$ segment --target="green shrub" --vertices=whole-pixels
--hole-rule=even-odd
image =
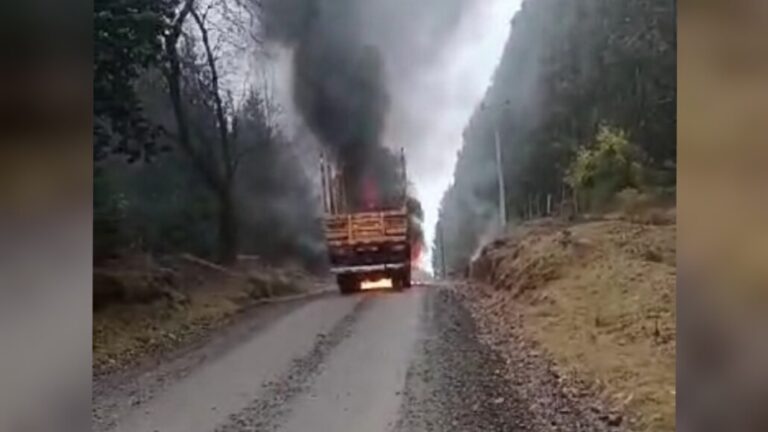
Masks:
[[[602,209],[614,200],[615,196],[621,191],[629,188],[641,191],[645,182],[644,155],[638,147],[630,142],[626,133],[622,130],[606,126],[601,126],[593,144],[579,149],[567,172],[565,180],[576,192],[581,207],[585,209]]]

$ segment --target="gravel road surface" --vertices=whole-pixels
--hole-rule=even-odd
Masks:
[[[478,340],[474,322],[459,298],[444,286],[419,286],[403,292],[367,292],[351,296],[330,295],[290,306],[273,305],[272,312],[245,319],[258,321],[258,325],[247,323],[202,347],[154,369],[94,384],[93,430],[99,432],[220,432],[243,431],[329,432],[350,431],[596,431],[611,430],[599,414],[579,407],[588,405],[569,400],[548,380],[518,378],[546,373],[545,366],[525,362],[517,380],[505,377],[505,360]]]

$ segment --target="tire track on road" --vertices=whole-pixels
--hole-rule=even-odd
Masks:
[[[321,333],[317,335],[313,348],[305,355],[294,360],[287,372],[280,377],[263,385],[264,394],[238,413],[230,415],[227,422],[216,428],[216,432],[232,432],[246,430],[273,431],[278,429],[281,421],[290,411],[290,402],[301,394],[309,390],[315,377],[330,354],[341,342],[352,334],[352,329],[359,318],[370,306],[373,299],[366,297],[359,301],[350,312],[346,315],[327,333]]]

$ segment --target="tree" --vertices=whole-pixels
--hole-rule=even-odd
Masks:
[[[259,48],[254,26],[259,9],[246,0],[157,0],[103,0],[95,5],[96,34],[95,93],[97,118],[94,199],[95,260],[99,262],[129,252],[164,254],[186,252],[231,263],[237,253],[256,254],[274,263],[289,258],[317,269],[325,265],[322,232],[310,178],[303,173],[294,143],[280,131],[279,111],[266,80],[236,101],[229,90],[225,68],[235,52]]]
[[[225,106],[219,81],[219,72],[216,55],[210,41],[206,14],[199,12],[194,0],[185,0],[164,38],[166,63],[164,70],[178,133],[178,143],[218,200],[219,260],[224,263],[233,263],[237,252],[237,221],[233,198],[233,191],[236,172],[242,160],[249,153],[244,149],[233,148],[233,136],[237,135],[236,122],[231,122],[232,112]],[[205,118],[214,118],[215,137],[198,134],[195,140],[191,131],[190,114],[201,114]],[[195,40],[192,34],[183,34],[185,21],[191,16],[202,43],[203,66],[196,62]],[[180,47],[183,35],[187,38],[184,46],[186,58],[182,58]],[[243,143],[247,146],[254,143]],[[182,67],[183,59],[186,67]]]
[[[597,207],[607,204],[618,192],[626,188],[640,189],[643,185],[644,157],[640,149],[629,141],[626,133],[620,130],[606,126],[602,126],[597,135],[594,145],[581,147],[568,170],[565,180],[582,199],[586,200],[588,206]]]
[[[166,30],[169,18],[173,11],[174,2],[170,0],[98,0],[94,5],[94,133],[95,156],[99,161],[111,153],[123,154],[131,161],[150,156],[156,152],[156,139],[159,129],[147,120],[134,87],[136,81],[143,71],[160,63],[162,54],[161,36]]]
[[[508,40],[490,86],[464,131],[464,142],[456,164],[453,186],[443,196],[440,217],[443,228],[449,266],[464,266],[494,221],[490,216],[498,200],[497,183],[494,178],[494,130],[498,129],[502,147],[506,200],[509,215],[524,218],[541,214],[547,202],[559,202],[561,209],[572,189],[566,179],[580,156],[600,132],[600,124],[610,124],[642,157],[644,181],[672,186],[676,153],[675,3],[670,0],[609,1],[605,0],[525,0],[513,20]],[[614,188],[595,178],[610,194]],[[602,173],[618,180],[617,173]]]

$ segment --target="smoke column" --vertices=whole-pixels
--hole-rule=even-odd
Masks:
[[[389,204],[397,195],[397,157],[380,144],[389,103],[382,55],[376,47],[364,44],[359,29],[357,2],[352,0],[325,2],[306,0],[269,0],[264,5],[265,18],[264,27],[267,40],[276,41],[293,50],[293,97],[296,108],[314,134],[339,162],[345,174],[346,185],[352,208],[363,208],[364,183],[371,181],[382,204]]]
[[[399,169],[399,157],[382,145],[382,137],[390,101],[386,83],[384,58],[377,47],[367,42],[362,30],[361,9],[366,4],[358,0],[319,1],[315,0],[266,0],[263,5],[264,17],[263,25],[266,39],[280,44],[292,50],[294,63],[292,82],[295,107],[314,134],[338,161],[344,173],[348,200],[353,209],[366,208],[365,196],[376,196],[380,207],[396,206],[402,197]],[[423,240],[421,206],[411,195],[406,202],[412,221],[412,242],[414,251],[421,251]],[[412,212],[418,208],[418,216]]]

